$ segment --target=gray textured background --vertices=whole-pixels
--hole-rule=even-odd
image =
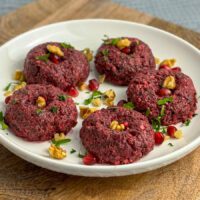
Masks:
[[[131,8],[135,8],[141,11],[145,12],[174,23],[179,24],[186,27],[197,31],[200,32],[200,0],[113,0],[113,2],[120,3],[120,4]],[[0,15],[2,15],[32,1],[33,0],[0,0]]]

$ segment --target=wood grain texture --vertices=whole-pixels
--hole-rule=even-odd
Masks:
[[[123,177],[111,178],[90,178],[71,176],[49,171],[38,167],[26,162],[12,154],[0,145],[0,199],[27,199],[40,200],[38,199],[63,200],[67,199],[70,200],[113,200],[119,199],[128,200],[147,200],[151,199],[156,200],[200,200],[200,148],[189,155],[175,163],[157,170],[142,174]],[[41,0],[25,6],[16,11],[4,16],[0,17],[0,42],[1,44],[13,37],[32,28],[55,22],[72,19],[89,18],[110,18],[121,19],[138,22],[151,25],[168,31],[180,36],[200,48],[200,34],[194,32],[147,15],[134,10],[123,7],[106,0],[99,1],[97,0],[61,0],[57,1],[53,0]]]

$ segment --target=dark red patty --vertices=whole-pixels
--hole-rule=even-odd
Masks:
[[[87,60],[83,53],[79,51],[72,48],[63,48],[60,43],[52,42],[48,42],[50,43],[45,43],[37,46],[32,49],[28,54],[25,61],[24,68],[24,73],[27,83],[31,84],[35,83],[44,84],[51,84],[64,90],[68,90],[71,86],[75,86],[80,82],[82,82],[88,77],[89,73],[89,65]],[[41,60],[35,59],[39,56],[42,56],[49,53],[46,48],[48,44],[55,45],[61,48],[64,53],[64,57],[60,58],[59,59],[58,63],[51,62],[50,57],[46,62]]]
[[[46,85],[32,84],[34,85],[29,85],[24,88],[17,91],[13,94],[7,103],[6,111],[5,116],[5,121],[16,135],[25,139],[29,141],[42,141],[51,139],[55,133],[63,133],[67,134],[77,123],[77,110],[75,105],[72,99],[68,98],[62,101],[60,95],[66,95],[60,89],[50,85],[44,86]],[[41,109],[37,107],[36,102],[38,96],[44,97],[47,103],[46,107]]]
[[[114,84],[119,85],[128,85],[131,79],[135,72],[148,70],[149,69],[154,69],[155,67],[155,61],[151,50],[147,44],[140,40],[135,38],[128,38],[132,43],[129,49],[129,53],[125,53],[117,47],[113,45],[103,44],[100,47],[95,58],[95,65],[97,70],[100,74],[104,74],[106,75],[106,79]]]
[[[164,111],[164,115],[162,118],[162,124],[165,125],[176,124],[180,122],[184,122],[188,119],[192,118],[196,110],[197,106],[196,91],[194,87],[193,83],[190,77],[180,72],[175,72],[172,70],[160,69],[162,70],[154,70],[144,73],[137,73],[133,78],[128,87],[127,94],[129,101],[133,102],[136,107],[135,109],[141,112],[145,113],[148,109],[150,112],[148,117],[151,120],[158,117],[161,112],[161,106],[158,105],[158,102],[160,99],[172,97],[174,101],[170,103],[166,103]],[[164,96],[165,97],[159,95],[159,91],[166,77],[171,75],[175,77],[176,83],[176,88],[173,90],[171,90],[172,94]]]
[[[83,144],[88,152],[96,157],[98,163],[114,164],[114,165],[131,163],[137,160],[152,150],[154,145],[154,133],[151,126],[148,121],[148,119],[139,112],[121,107],[115,107],[113,108],[103,109],[95,112],[83,121],[82,127],[80,131],[80,136]],[[128,128],[123,131],[118,131],[110,129],[110,124],[113,120],[117,120],[119,123],[128,122]]]

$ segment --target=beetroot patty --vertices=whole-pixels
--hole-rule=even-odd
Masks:
[[[71,86],[75,86],[80,82],[82,82],[88,77],[89,73],[89,65],[87,60],[83,53],[73,48],[66,48],[62,47],[60,43],[54,43],[45,43],[37,46],[32,49],[28,54],[25,61],[24,68],[24,74],[26,79],[29,84],[37,83],[44,84],[51,84],[64,90],[68,90]],[[47,49],[47,44],[58,46],[64,52],[64,56],[60,58],[54,55],[50,55],[47,60],[41,60],[41,56],[43,57],[49,53]]]
[[[83,121],[83,125],[80,131],[80,135],[82,142],[85,147],[87,151],[96,157],[98,163],[116,164],[124,164],[131,163],[137,160],[152,150],[154,145],[154,133],[150,124],[149,123],[147,118],[138,112],[136,111],[120,107],[112,107],[114,108],[103,109],[95,112]],[[128,128],[122,131],[112,130],[110,127],[110,125],[113,120],[117,120],[119,123],[128,122]]]
[[[128,48],[120,50],[116,45],[108,44],[102,44],[100,48],[98,50],[97,54],[95,58],[95,65],[97,70],[100,74],[104,74],[106,75],[106,79],[114,84],[119,85],[128,85],[134,73],[138,71],[144,71],[150,69],[154,69],[155,67],[155,63],[153,55],[151,50],[148,45],[141,41],[141,40],[134,38],[127,38],[132,42],[131,44]],[[110,39],[111,41],[114,39]]]
[[[5,115],[5,121],[16,135],[30,141],[42,141],[51,139],[55,133],[60,133],[62,132],[66,134],[76,125],[77,121],[77,110],[75,104],[71,98],[65,98],[64,93],[60,89],[50,85],[46,86],[45,85],[33,84],[34,85],[29,85],[24,88],[17,91],[12,95],[8,102]],[[46,102],[46,106],[43,108],[38,108],[36,101],[39,96],[45,98]]]
[[[128,87],[127,94],[129,101],[133,102],[136,107],[135,109],[139,111],[145,113],[148,109],[149,115],[149,119],[151,120],[158,117],[161,112],[162,106],[158,105],[158,101],[161,99],[171,98],[173,102],[166,102],[164,110],[164,115],[162,118],[162,124],[165,125],[175,124],[180,122],[184,122],[188,119],[192,118],[194,114],[197,107],[196,106],[197,101],[196,96],[196,91],[193,84],[191,78],[184,74],[180,72],[176,72],[172,70],[160,69],[162,70],[154,70],[144,73],[140,73],[136,74],[130,83]],[[176,88],[170,91],[172,93],[163,97],[159,95],[159,91],[164,81],[169,75],[175,77],[176,83]]]

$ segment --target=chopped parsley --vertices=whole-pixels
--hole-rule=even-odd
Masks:
[[[60,140],[57,141],[54,139],[51,140],[53,144],[57,147],[60,147],[58,146],[63,145],[68,143],[72,140],[68,138]]]
[[[9,83],[4,89],[4,91],[8,91],[10,88],[12,84],[13,83]]]
[[[174,145],[172,143],[168,143],[169,146],[173,147]]]
[[[74,49],[74,48],[71,44],[63,42],[64,43],[59,44],[64,48],[70,48]]]
[[[102,50],[101,52],[104,56],[108,56],[109,54],[109,50],[107,49]]]
[[[148,108],[145,113],[146,116],[148,117],[150,114],[150,109]]]
[[[8,125],[5,123],[3,113],[1,110],[0,115],[0,121],[1,129],[4,130],[8,129]]]
[[[185,126],[189,126],[191,122],[191,120],[189,119],[187,120],[186,120],[184,124]]]
[[[82,155],[79,151],[78,157],[80,158],[84,158],[85,156],[83,153]]]
[[[113,46],[117,45],[117,43],[122,39],[120,38],[115,38],[111,39],[106,35],[103,36],[107,38],[103,39],[104,43],[105,44],[109,45],[113,45]]]
[[[92,101],[93,99],[97,98],[101,98],[103,94],[101,91],[96,90],[96,91],[93,92],[90,98],[86,99],[84,102],[85,105],[89,105]]]
[[[45,54],[41,56],[36,56],[36,60],[40,60],[46,62],[49,60],[50,53],[46,53],[48,54]]]
[[[43,112],[42,111],[41,109],[37,109],[36,112],[37,115],[39,115]]]
[[[70,152],[72,154],[76,152],[76,150],[72,148]]]
[[[58,108],[56,106],[52,106],[50,109],[51,112],[53,113],[57,113]]]
[[[162,105],[160,115],[162,118],[165,114],[165,105]]]
[[[58,98],[60,101],[65,101],[67,98],[67,96],[65,95],[59,95]]]
[[[159,117],[152,119],[152,125],[153,129],[157,132],[160,131],[161,125],[161,116],[157,116]]]
[[[168,133],[167,132],[167,127],[162,127],[161,132],[164,134]]]
[[[79,105],[79,103],[77,102],[74,103],[77,105]]]
[[[166,127],[161,126],[161,120],[162,118],[165,114],[165,105],[162,105],[160,113],[158,117],[153,119],[152,120],[152,125],[153,129],[157,132],[157,131],[161,131],[164,135],[166,132]]]
[[[134,109],[135,106],[134,105],[132,102],[128,102],[124,104],[123,103],[123,107],[129,109]]]
[[[169,102],[173,102],[173,97],[169,97],[165,98],[158,100],[157,104],[161,106],[162,105],[164,105]]]

